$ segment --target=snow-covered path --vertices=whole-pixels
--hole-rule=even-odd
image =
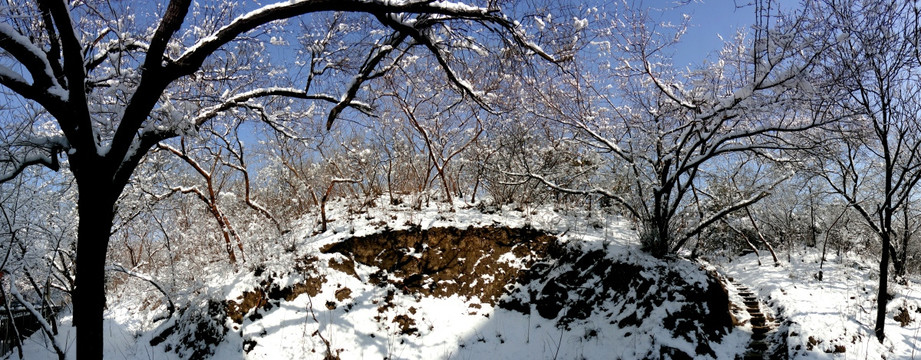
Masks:
[[[841,257],[828,256],[821,270],[824,272],[823,281],[818,280],[820,254],[816,250],[791,254],[792,262],[783,261],[779,266],[759,265],[755,254],[750,254],[737,259],[713,261],[724,273],[750,288],[769,308],[764,310],[771,315],[785,319],[779,330],[787,332],[788,350],[791,359],[921,359],[921,286],[916,279],[907,280],[905,285],[890,282],[892,300],[887,309],[886,340],[880,344],[873,334],[878,277],[872,263],[860,260],[857,256]],[[896,317],[908,321],[903,325]]]

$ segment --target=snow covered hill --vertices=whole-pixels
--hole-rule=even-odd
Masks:
[[[176,299],[179,309],[169,319],[154,290],[136,286],[110,290],[107,318],[106,358],[143,359],[206,358],[225,359],[524,359],[554,359],[737,358],[746,353],[752,334],[752,318],[742,310],[744,300],[726,276],[757,290],[769,318],[777,320],[773,351],[782,354],[786,348],[797,358],[911,358],[919,352],[919,297],[916,282],[897,288],[890,312],[908,311],[904,328],[893,319],[886,344],[879,345],[870,335],[873,285],[869,269],[844,260],[826,263],[826,282],[818,282],[810,276],[817,266],[809,255],[797,255],[793,264],[757,267],[754,255],[709,263],[678,259],[656,259],[642,252],[630,224],[615,216],[596,212],[560,213],[548,208],[522,210],[478,208],[457,204],[417,210],[397,206],[375,207],[351,214],[346,207],[331,207],[329,230],[319,234],[312,219],[290,235],[295,246],[275,246],[272,260],[238,273],[202,274],[202,286]],[[54,358],[40,335],[33,336],[24,347],[26,358]],[[73,329],[66,314],[57,339],[73,353]]]

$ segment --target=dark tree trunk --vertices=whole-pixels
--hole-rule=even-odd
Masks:
[[[649,218],[643,220],[645,229],[641,241],[643,248],[652,255],[660,258],[669,254],[671,239],[669,224],[668,205],[670,187],[653,191],[653,201],[651,214],[645,215]],[[662,176],[664,179],[664,172]]]
[[[78,327],[77,336],[77,359],[102,359],[104,342],[103,333],[103,313],[105,305],[105,267],[107,248],[110,237],[115,208],[115,201],[118,197],[117,187],[112,186],[110,177],[96,165],[75,173],[79,189],[78,208],[79,216],[75,284],[73,300],[74,304],[74,324]]]
[[[671,236],[669,226],[669,219],[664,216],[665,215],[660,215],[656,221],[658,241],[657,247],[654,253],[655,257],[663,257],[669,253],[671,241]]]
[[[884,329],[886,317],[886,307],[888,300],[888,281],[889,253],[888,248],[891,242],[890,235],[884,232],[881,236],[881,239],[883,244],[882,253],[879,270],[879,285],[876,323],[875,326],[874,331],[878,341],[882,343],[885,337],[884,333]]]

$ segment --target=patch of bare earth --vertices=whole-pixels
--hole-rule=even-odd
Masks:
[[[352,267],[355,262],[381,269],[368,280],[377,285],[388,282],[405,292],[419,293],[425,296],[444,297],[455,295],[478,299],[484,303],[495,304],[516,282],[521,269],[529,268],[535,261],[547,258],[559,245],[555,238],[532,228],[513,228],[487,227],[466,229],[450,228],[415,229],[392,231],[361,237],[352,238],[323,247],[322,252],[343,254],[348,260],[336,263],[336,269],[351,274],[356,274]],[[505,261],[501,258],[508,253],[522,262]]]
[[[323,247],[322,252],[342,254],[346,259],[335,263],[338,270],[353,274],[352,262],[379,268],[368,280],[375,284],[425,296],[444,297],[458,295],[528,314],[533,308],[543,318],[556,319],[559,327],[568,328],[575,322],[601,316],[621,328],[637,327],[646,321],[658,321],[677,338],[683,338],[695,346],[695,353],[686,354],[677,349],[663,347],[660,354],[648,354],[673,358],[691,358],[701,355],[716,356],[709,343],[719,342],[732,326],[727,292],[718,280],[708,275],[704,284],[690,282],[681,271],[703,271],[682,260],[667,260],[650,267],[609,258],[604,250],[585,251],[574,245],[563,245],[550,235],[528,228],[487,227],[464,229],[451,228],[415,229],[387,232],[349,239]],[[654,308],[662,306],[666,301],[679,304],[678,310],[661,319],[648,319]],[[401,315],[394,319],[404,334],[416,332],[409,315]],[[381,304],[382,311],[392,306],[386,299]],[[627,312],[623,307],[628,302],[636,310]],[[477,305],[472,303],[471,312],[475,314]],[[519,262],[508,261],[509,257],[523,260]]]

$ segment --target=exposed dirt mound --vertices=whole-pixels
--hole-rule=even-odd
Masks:
[[[650,339],[655,344],[636,356],[643,358],[693,359],[702,356],[717,357],[709,344],[720,342],[732,326],[727,292],[718,281],[691,262],[680,260],[657,260],[647,256],[612,258],[617,256],[602,248],[585,249],[580,242],[561,243],[555,237],[531,228],[486,227],[465,229],[443,228],[398,230],[348,239],[322,247],[320,255],[300,258],[293,270],[304,280],[281,288],[273,282],[274,274],[254,274],[267,278],[259,286],[226,303],[220,310],[239,325],[246,319],[257,321],[269,310],[304,293],[316,296],[328,278],[317,269],[339,271],[376,286],[382,297],[365,299],[359,306],[376,306],[374,319],[381,328],[406,336],[423,336],[437,326],[395,299],[399,293],[423,297],[446,297],[457,296],[480,300],[470,302],[468,315],[475,315],[487,304],[528,314],[533,311],[562,329],[572,330],[589,322],[606,321],[623,331],[622,336]],[[343,305],[347,313],[355,305],[349,299],[363,297],[353,289],[337,283],[324,306],[331,311]],[[663,328],[672,334],[669,342],[659,342],[654,338]],[[586,340],[599,335],[592,330],[585,333]],[[373,272],[357,268],[358,264],[371,267]]]
[[[455,295],[479,298],[481,302],[493,304],[504,294],[510,291],[519,276],[519,270],[529,268],[535,261],[556,256],[562,249],[555,238],[533,228],[509,228],[488,227],[467,229],[449,228],[415,229],[385,232],[364,237],[352,238],[322,248],[323,253],[340,253],[348,259],[335,263],[335,269],[355,275],[354,262],[376,267],[382,269],[368,280],[376,284],[388,282],[405,291],[440,297]],[[388,274],[393,274],[396,280],[389,279]]]
[[[632,259],[612,260],[604,250],[583,250],[576,244],[562,245],[553,237],[532,229],[487,227],[466,229],[441,228],[394,231],[350,239],[323,247],[322,252],[342,254],[344,258],[329,261],[332,268],[354,275],[355,262],[381,269],[366,279],[375,284],[406,292],[439,297],[458,295],[473,298],[508,309],[528,314],[534,309],[545,319],[556,319],[558,326],[568,329],[576,321],[601,317],[623,329],[636,328],[638,334],[647,322],[660,323],[676,337],[696,346],[695,353],[688,354],[663,345],[659,354],[646,354],[651,357],[692,358],[701,355],[716,356],[709,343],[720,342],[732,326],[727,292],[718,280],[706,274],[694,264],[680,260],[650,261],[635,263]],[[404,333],[413,333],[416,329],[408,316],[395,319]],[[381,309],[393,306],[384,301]]]

